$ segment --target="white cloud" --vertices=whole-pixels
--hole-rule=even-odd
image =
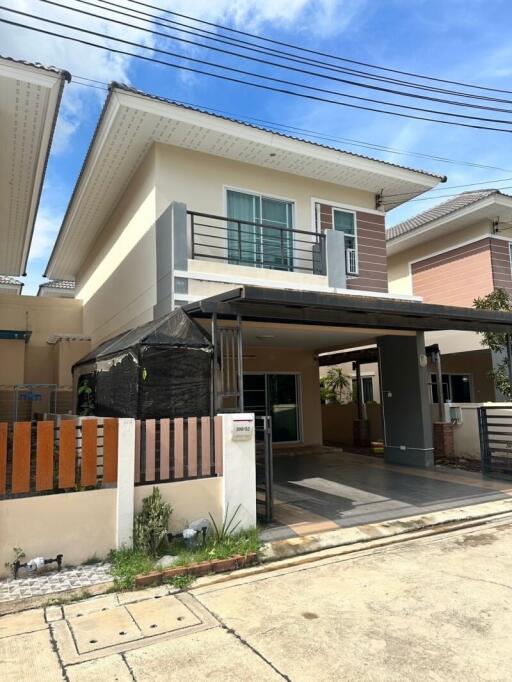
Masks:
[[[232,27],[250,32],[260,31],[268,25],[285,29],[292,28],[296,31],[306,30],[311,34],[324,36],[342,32],[351,22],[356,12],[360,11],[363,3],[359,0],[288,0],[284,2],[276,0],[197,0],[191,5],[190,0],[168,0],[163,4],[167,9],[213,22],[228,24]],[[177,17],[178,21],[185,21]],[[191,25],[198,25],[191,21]]]
[[[61,218],[60,214],[53,214],[50,210],[42,208],[38,214],[33,235],[29,259],[29,263],[36,259],[46,257],[54,242],[60,226]]]

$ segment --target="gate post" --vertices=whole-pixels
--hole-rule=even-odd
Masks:
[[[252,528],[256,526],[256,468],[254,420],[254,414],[222,414],[222,428],[223,440],[222,444],[223,458],[222,497],[222,508],[223,518],[232,516],[239,506],[239,510],[234,522],[240,522],[238,529]]]
[[[487,473],[489,470],[488,443],[488,434],[487,421],[486,408],[481,406],[478,409],[479,436],[480,440],[481,462],[481,469],[482,473]]]
[[[135,457],[135,420],[131,418],[118,418],[118,463],[116,509],[116,549],[133,546],[134,495]]]

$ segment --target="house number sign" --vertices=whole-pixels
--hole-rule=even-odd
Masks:
[[[232,441],[244,441],[249,440],[252,438],[254,430],[254,422],[252,418],[246,418],[242,419],[233,419],[232,426]]]

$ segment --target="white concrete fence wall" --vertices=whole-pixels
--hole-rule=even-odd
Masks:
[[[142,508],[142,500],[151,493],[154,486],[158,487],[163,497],[173,508],[169,530],[182,530],[189,522],[212,515],[217,523],[222,523],[227,511],[230,517],[238,507],[239,530],[256,526],[256,487],[254,414],[226,414],[222,418],[223,475],[162,483],[135,485],[135,419],[119,419],[118,438],[118,470],[117,487],[85,491],[31,496],[0,500],[0,575],[8,575],[9,569],[4,565],[14,560],[13,547],[21,547],[28,559],[38,556],[47,557],[62,553],[66,565],[77,565],[92,557],[105,558],[111,548],[131,547],[134,515]]]
[[[483,406],[502,407],[509,415],[512,408],[512,403],[505,403],[490,402],[486,403],[450,403],[449,407],[460,409],[461,423],[454,426],[454,447],[456,456],[462,458],[474,460],[480,460],[481,456],[478,416],[478,408]],[[431,405],[432,421],[438,421],[439,417],[438,404]],[[500,416],[500,411],[493,410],[493,416]],[[510,436],[512,441],[512,429]]]

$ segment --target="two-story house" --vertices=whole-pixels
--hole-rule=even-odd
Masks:
[[[512,293],[512,197],[494,189],[464,192],[387,230],[388,271],[390,292],[418,295],[426,303],[472,307],[475,299],[484,296],[498,287]],[[498,397],[489,373],[499,360],[488,350],[483,348],[479,334],[456,331],[446,331],[428,335],[429,342],[439,344],[442,355],[442,368],[443,392],[445,399],[454,402],[481,402],[494,400]],[[432,402],[437,402],[437,376],[433,371],[431,377]]]
[[[162,99],[114,84],[108,95],[46,271],[48,278],[75,281],[76,297],[83,301],[83,333],[91,337],[94,345],[181,307],[211,333],[216,368],[212,375],[212,413],[220,409],[245,410],[272,417],[274,443],[313,445],[322,443],[318,358],[327,352],[372,345],[378,353],[384,399],[386,459],[425,466],[432,463],[432,434],[423,332],[434,329],[460,329],[503,328],[503,320],[485,312],[425,305],[416,296],[388,291],[385,233],[385,209],[400,204],[400,197],[417,195],[435,186],[442,177],[306,141]],[[398,198],[392,205],[386,197]]]

